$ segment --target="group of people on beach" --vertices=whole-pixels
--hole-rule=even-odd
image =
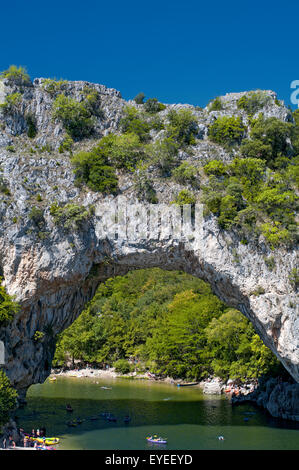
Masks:
[[[36,441],[34,441],[30,438],[40,438],[44,440],[45,440],[46,436],[46,429],[47,428],[43,427],[40,429],[36,429],[38,430],[32,429],[32,430],[30,435],[26,434],[25,434],[23,429],[20,429],[20,435],[23,442],[23,446],[26,447],[35,447],[35,448],[39,445],[41,445]]]
[[[3,439],[2,444],[2,449],[4,449],[15,448],[16,446],[16,445],[15,441],[14,441],[12,436],[9,436],[8,439],[6,438]]]
[[[2,444],[2,449],[13,449],[17,447],[17,445],[21,447],[22,446],[26,448],[35,448],[41,444],[36,441],[34,441],[30,438],[35,438],[33,439],[39,438],[45,440],[46,438],[46,429],[47,428],[43,427],[41,429],[37,429],[37,430],[32,429],[31,434],[24,433],[24,429],[20,428],[19,431],[20,440],[16,443],[12,436],[9,436],[9,438],[4,438]]]

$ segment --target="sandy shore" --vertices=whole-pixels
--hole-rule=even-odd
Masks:
[[[55,369],[51,371],[50,380],[60,376],[82,378],[98,378],[107,379],[120,378],[143,379],[167,383],[175,385],[182,383],[183,386],[184,381],[180,379],[174,379],[170,377],[162,378],[155,377],[153,374],[147,373],[139,374],[135,372],[127,374],[123,374],[116,372],[114,368],[102,369],[85,368],[83,369],[76,369],[64,371],[56,370]],[[197,388],[201,388],[205,394],[216,394],[218,395],[224,393],[230,397],[234,393],[246,396],[256,388],[256,384],[250,383],[245,386],[236,387],[229,381],[226,383],[219,378],[215,377],[201,381],[193,387]]]
[[[99,369],[85,368],[83,369],[77,369],[57,372],[53,369],[51,372],[50,378],[61,376],[81,378],[84,377],[95,378],[93,377],[100,378],[108,378],[127,377],[138,378],[149,379],[148,374],[140,374],[132,373],[123,375],[119,373],[115,372],[115,368],[103,369]]]

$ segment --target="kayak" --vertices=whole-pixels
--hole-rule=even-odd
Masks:
[[[75,427],[79,424],[81,423],[79,423],[74,421],[71,421],[66,423],[67,425],[67,426],[71,427]]]
[[[31,440],[35,442],[35,441],[40,444],[45,444],[47,446],[51,446],[59,443],[59,438],[54,438],[54,437],[52,438],[45,438],[45,440],[42,438],[30,438]]]
[[[178,387],[193,386],[198,384],[198,382],[191,382],[189,383],[178,383],[177,386]]]
[[[159,437],[160,438],[146,437],[146,439],[148,442],[160,444],[166,444],[167,442],[167,440],[163,438]]]

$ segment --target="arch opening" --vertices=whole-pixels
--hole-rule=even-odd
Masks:
[[[56,336],[72,324],[95,294],[98,285],[111,277],[124,275],[133,270],[154,267],[170,271],[182,271],[209,283],[214,294],[229,307],[237,309],[250,320],[261,339],[275,354],[296,381],[299,367],[279,352],[279,334],[277,322],[273,331],[273,319],[271,315],[265,325],[263,314],[258,316],[260,303],[263,310],[265,301],[262,295],[251,297],[244,292],[244,285],[232,276],[230,270],[218,269],[206,255],[200,257],[195,252],[187,250],[183,244],[164,246],[129,246],[117,248],[107,241],[102,241],[97,250],[93,247],[92,252],[84,253],[84,265],[81,256],[78,262],[82,262],[81,273],[73,266],[68,268],[63,277],[49,279],[48,273],[39,272],[33,296],[23,303],[22,313],[18,315],[16,321],[6,330],[8,363],[6,370],[21,394],[25,394],[28,387],[35,383],[42,383],[50,373],[50,367],[46,368],[46,363],[51,364],[55,352]],[[40,341],[33,339],[37,330],[45,333]],[[17,367],[17,372],[13,369]]]
[[[217,376],[224,380],[231,378],[242,381],[255,380],[265,374],[281,375],[282,371],[276,358],[263,344],[249,321],[237,310],[228,307],[212,293],[209,284],[182,271],[167,271],[157,268],[128,271],[126,275],[109,278],[107,282],[101,283],[95,295],[72,325],[60,337],[54,360],[54,367],[68,367],[73,368],[89,366],[97,369],[113,366],[122,371],[157,374],[161,376],[194,381],[201,380],[209,376]],[[96,267],[91,272],[96,276]]]

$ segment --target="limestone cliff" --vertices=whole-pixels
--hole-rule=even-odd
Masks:
[[[129,204],[126,216],[133,221],[136,216],[133,204],[138,202],[132,176],[119,172],[119,192],[117,196],[105,196],[76,186],[68,153],[59,153],[58,149],[65,136],[62,124],[52,119],[51,113],[53,98],[44,88],[44,79],[35,79],[32,85],[23,87],[21,104],[13,114],[2,113],[0,117],[0,152],[1,182],[8,190],[0,198],[0,271],[9,294],[15,295],[23,308],[10,325],[0,328],[0,337],[6,348],[6,370],[13,383],[22,393],[33,383],[42,382],[49,375],[55,346],[55,336],[74,321],[87,301],[91,299],[99,283],[111,276],[125,273],[129,270],[156,266],[165,269],[180,269],[209,282],[215,294],[229,305],[238,309],[248,317],[267,346],[271,348],[297,382],[299,381],[299,319],[295,292],[289,280],[289,272],[298,265],[296,249],[288,250],[280,249],[275,251],[275,268],[270,272],[264,259],[273,254],[262,241],[245,245],[241,243],[237,236],[220,230],[214,217],[209,215],[203,219],[200,245],[165,236],[159,228],[155,237],[139,236],[133,241],[114,234],[105,223],[102,203],[118,202],[125,196]],[[170,108],[186,107],[193,111],[198,121],[197,141],[190,156],[181,151],[180,158],[201,165],[213,159],[230,161],[234,154],[207,140],[208,124],[219,115],[241,115],[245,123],[248,118],[242,110],[238,109],[236,103],[242,94],[232,93],[223,97],[224,109],[210,112],[187,105],[169,105],[159,114],[164,120]],[[116,132],[125,102],[117,90],[83,82],[66,82],[64,92],[80,102],[85,85],[98,90],[101,100],[102,115],[97,118],[93,137],[75,144],[75,149],[88,149],[102,136],[110,132]],[[54,224],[48,207],[55,201],[59,203],[75,202],[87,208],[93,205],[94,211],[83,228],[77,231],[67,231]],[[173,182],[160,178],[153,172],[152,181],[160,203],[169,203],[181,186]],[[277,103],[275,92],[267,91],[270,99],[261,111],[267,116],[274,116],[285,121],[292,119],[289,110],[281,103]],[[33,205],[42,208],[44,214],[43,231],[39,230],[30,215]],[[16,91],[6,82],[0,82],[0,102],[5,102],[6,95]],[[33,140],[27,137],[29,113],[35,120],[37,133]],[[44,333],[38,338],[36,332]]]

